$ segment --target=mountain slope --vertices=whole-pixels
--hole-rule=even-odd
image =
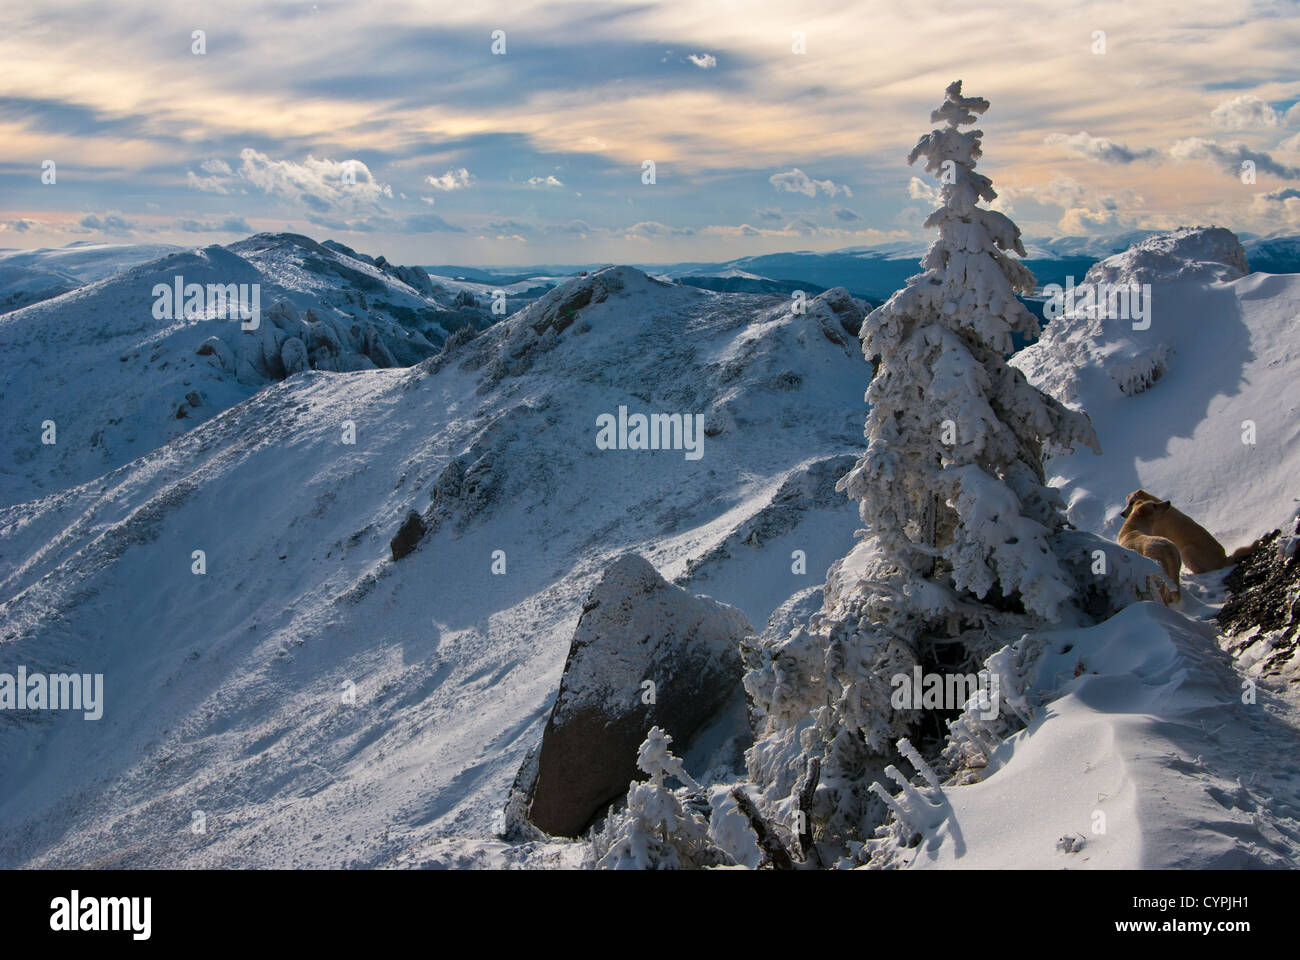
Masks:
[[[1300,350],[1294,328],[1300,312],[1300,275],[1245,274],[1242,247],[1229,232],[1197,229],[1158,236],[1096,265],[1085,281],[1151,284],[1151,328],[1137,331],[1129,320],[1079,317],[1052,321],[1039,342],[1020,352],[1013,361],[1035,385],[1087,411],[1102,441],[1103,457],[1084,452],[1050,459],[1048,467],[1067,494],[1070,520],[1078,527],[1114,537],[1127,494],[1140,487],[1169,499],[1218,537],[1230,551],[1287,522],[1300,495]]]
[[[838,290],[812,301],[801,316],[783,299],[717,294],[659,283],[630,268],[611,268],[567,283],[454,352],[409,370],[309,371],[278,382],[134,462],[58,495],[0,510],[0,671],[76,669],[105,675],[104,717],[0,714],[0,778],[13,786],[0,800],[0,863],[67,865],[377,866],[408,861],[449,835],[487,836],[525,750],[539,738],[583,597],[610,558],[633,549],[691,588],[691,560],[707,556],[708,589],[758,623],[789,594],[812,584],[852,540],[853,505],[822,498],[821,464],[857,447],[866,367],[852,338],[862,310]],[[700,460],[680,451],[601,450],[595,444],[597,416],[633,412],[700,414],[707,426]],[[409,509],[426,512],[434,528],[411,555],[394,564],[387,544]],[[771,503],[772,547],[728,539]],[[806,551],[807,574],[791,573],[793,549]],[[205,550],[206,574],[192,574],[193,551]],[[341,442],[349,419],[356,425],[356,445]],[[764,587],[730,574],[734,561]],[[195,810],[203,813],[206,833],[192,832]],[[506,573],[491,572],[501,549]]]
[[[87,283],[106,278],[136,265],[154,260],[181,249],[175,245],[154,243],[114,244],[77,241],[60,248],[41,248],[29,250],[0,250],[0,314],[58,296]]]
[[[52,299],[0,316],[0,354],[6,359],[0,378],[0,396],[8,415],[0,429],[0,504],[20,502],[87,481],[155,449],[297,368],[348,370],[412,364],[434,353],[452,331],[468,325],[478,329],[492,322],[487,310],[442,303],[386,271],[295,235],[259,235],[234,244],[173,253],[82,286]],[[208,305],[200,316],[157,319],[155,285],[172,288],[178,277],[186,284],[246,284],[259,284],[261,316],[257,329],[247,330]],[[431,287],[427,276],[414,267],[410,277]]]

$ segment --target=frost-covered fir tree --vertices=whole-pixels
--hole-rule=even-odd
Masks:
[[[868,390],[867,449],[838,487],[859,500],[866,540],[828,576],[823,610],[805,625],[745,648],[746,684],[757,714],[755,744],[747,754],[748,768],[771,817],[785,821],[797,814],[795,797],[808,794],[808,758],[820,758],[820,778],[810,812],[819,844],[832,861],[869,837],[885,810],[868,789],[894,756],[896,740],[909,734],[918,714],[894,707],[891,678],[922,668],[969,671],[1024,630],[1063,617],[1078,588],[1079,550],[1064,545],[1062,503],[1044,479],[1043,444],[1065,449],[1098,443],[1088,419],[1037,390],[1007,361],[1015,334],[1034,339],[1038,322],[1015,295],[1033,292],[1034,277],[1010,252],[1024,256],[1019,228],[1004,214],[978,205],[997,199],[990,180],[976,172],[982,132],[964,129],[989,107],[986,99],[964,97],[958,80],[930,119],[943,125],[922,136],[908,157],[939,179],[942,203],[924,222],[939,235],[922,260],[923,271],[863,321],[862,348],[876,370]]]
[[[910,614],[922,619],[961,614],[969,597],[1021,604],[1027,611],[1055,621],[1076,587],[1047,541],[1064,523],[1057,494],[1043,482],[1042,447],[1048,440],[1064,448],[1098,444],[1089,420],[1035,389],[1006,359],[1013,349],[1013,333],[1035,339],[1039,323],[1015,295],[1033,293],[1034,277],[1009,251],[1025,256],[1019,229],[1006,215],[977,205],[997,199],[990,180],[976,171],[982,131],[963,130],[990,106],[983,98],[963,97],[960,80],[947,87],[945,101],[930,117],[944,125],[921,137],[907,159],[910,165],[920,159],[940,181],[942,203],[924,223],[940,233],[921,262],[924,270],[868,317],[860,331],[864,353],[877,367],[868,391],[867,450],[838,486],[859,501],[865,528],[906,577],[928,584],[913,593]]]

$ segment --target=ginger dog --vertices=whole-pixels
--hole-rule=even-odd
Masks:
[[[1121,516],[1127,519],[1137,503],[1146,502],[1164,502],[1168,508],[1155,516],[1150,533],[1172,541],[1178,549],[1183,562],[1191,573],[1198,574],[1234,564],[1252,549],[1253,545],[1241,548],[1228,557],[1223,547],[1211,534],[1189,517],[1143,489],[1139,489],[1129,495]]]
[[[1181,599],[1180,573],[1182,562],[1180,551],[1174,541],[1154,534],[1154,529],[1159,519],[1172,509],[1168,501],[1150,500],[1128,505],[1125,510],[1126,520],[1118,535],[1118,542],[1121,546],[1158,562],[1173,585],[1172,592],[1161,585],[1159,593],[1166,606]]]

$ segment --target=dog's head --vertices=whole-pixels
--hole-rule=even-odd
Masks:
[[[1156,496],[1142,489],[1138,489],[1129,494],[1124,508],[1120,515],[1123,519],[1128,517],[1136,504],[1144,502],[1158,501]],[[1168,505],[1168,500],[1164,502]]]
[[[1153,522],[1171,508],[1171,503],[1167,500],[1152,500],[1132,502],[1128,509],[1128,519],[1137,530],[1149,530]]]

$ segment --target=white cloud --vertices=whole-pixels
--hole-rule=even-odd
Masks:
[[[932,204],[937,204],[941,202],[941,193],[939,189],[916,177],[912,177],[909,182],[908,189],[909,197]]]
[[[1091,233],[1101,227],[1114,227],[1120,222],[1117,212],[1113,210],[1101,210],[1095,211],[1084,208],[1073,208],[1066,211],[1059,222],[1058,227],[1065,236],[1083,236]]]
[[[132,234],[139,224],[129,219],[116,212],[111,212],[101,216],[93,214],[87,214],[78,221],[79,226],[92,231],[96,231],[111,235],[124,236]]]
[[[552,175],[548,175],[544,177],[536,176],[529,178],[527,182],[529,186],[536,187],[562,187],[563,183],[559,179]]]
[[[716,57],[706,53],[689,55],[687,59],[701,69],[710,69],[716,67],[717,63]]]
[[[830,180],[814,180],[797,167],[786,172],[775,174],[769,177],[769,182],[779,191],[803,194],[813,198],[819,190],[830,196],[835,196],[842,192],[846,197],[852,197],[852,191],[848,186],[838,185]]]
[[[1245,94],[1231,100],[1224,101],[1211,111],[1210,117],[1215,126],[1225,129],[1234,130],[1261,129],[1277,127],[1282,119],[1268,103],[1253,95]]]
[[[187,182],[191,188],[206,192],[224,195],[230,193],[231,178],[215,176],[209,177],[201,177],[191,170],[187,172]]]
[[[1251,161],[1258,172],[1267,173],[1286,179],[1300,179],[1300,167],[1286,165],[1278,162],[1265,152],[1252,150],[1239,141],[1220,144],[1215,141],[1194,137],[1177,141],[1170,149],[1170,153],[1175,159],[1184,160],[1200,159],[1220,168],[1226,173],[1235,177],[1240,175],[1243,161]]]
[[[1052,133],[1044,138],[1044,143],[1063,147],[1069,153],[1074,156],[1100,163],[1125,165],[1140,159],[1155,160],[1159,158],[1159,152],[1151,148],[1134,150],[1124,144],[1101,137],[1095,137],[1083,131],[1075,134]]]
[[[339,161],[308,156],[304,162],[276,160],[251,148],[244,148],[240,154],[240,166],[235,169],[221,159],[209,159],[200,164],[200,169],[209,175],[205,177],[189,171],[186,178],[193,189],[227,195],[237,188],[254,187],[266,194],[305,206],[319,214],[377,209],[382,198],[392,198],[392,188],[376,180],[363,162],[353,159]]]
[[[693,229],[672,227],[656,221],[641,221],[626,228],[620,233],[627,238],[632,239],[648,240],[695,235]]]
[[[440,177],[428,176],[424,180],[437,191],[452,191],[469,187],[476,180],[465,167],[457,170],[449,170]]]

